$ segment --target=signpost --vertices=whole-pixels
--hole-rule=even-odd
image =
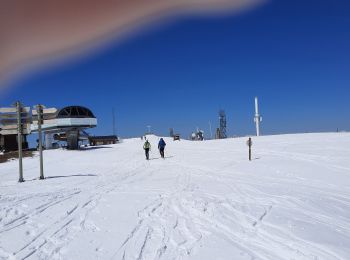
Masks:
[[[42,126],[41,128],[43,121],[43,106],[39,104],[39,105],[36,106],[37,117],[38,121],[38,131],[39,139],[38,137],[39,146],[40,164],[40,180],[42,180],[44,179],[43,162],[43,155],[42,138]]]
[[[40,160],[40,180],[41,180],[45,179],[44,175],[43,156],[43,139],[42,141],[43,130],[49,126],[50,126],[48,123],[56,118],[56,114],[57,110],[56,108],[45,108],[45,106],[38,104],[32,111],[32,130],[34,131],[38,131],[38,144]]]
[[[21,110],[22,106],[20,102],[18,101],[16,102],[17,116],[17,128],[18,126],[17,132],[18,136],[17,137],[18,150],[19,164],[19,182],[24,182],[23,176],[23,172],[22,155],[23,157],[22,150],[22,125]]]
[[[16,125],[6,126],[2,126],[2,130],[1,128],[0,133],[2,135],[16,135],[18,133],[18,129],[17,124]],[[30,124],[23,124],[22,129],[22,134],[26,135],[30,134]]]
[[[17,111],[17,107],[10,107],[8,108],[0,108],[1,117],[4,117],[6,114],[11,113],[16,113]],[[29,113],[30,111],[30,107],[21,107],[21,113]],[[17,104],[17,103],[18,102],[14,103]]]
[[[22,124],[22,134],[30,134],[30,130],[31,118],[29,113],[31,108],[27,107],[21,107],[19,112],[17,107],[17,103],[15,103],[15,107],[5,108],[0,108],[0,134],[3,135],[17,135],[18,133],[18,129],[19,117],[20,115],[20,121]]]
[[[31,128],[32,131],[39,131],[39,120],[41,124],[41,129],[45,131],[46,130],[49,128],[52,128],[56,123],[56,117],[57,109],[55,108],[45,108],[45,107],[41,105],[42,109],[41,110],[40,121],[39,118],[39,114],[37,110],[38,109],[32,110],[32,118],[33,120]]]
[[[251,155],[252,155],[251,148],[253,144],[251,137],[250,136],[247,142],[247,146],[249,147],[249,161],[251,161],[252,160]]]
[[[43,105],[42,107],[42,119],[45,120],[55,119],[56,118],[56,114],[57,110],[56,108],[45,108]],[[36,110],[32,110],[33,123],[38,120],[38,111]]]

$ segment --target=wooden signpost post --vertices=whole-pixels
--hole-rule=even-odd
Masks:
[[[248,142],[247,140],[247,145],[249,148],[249,161],[253,160],[252,159],[252,153],[251,149],[253,144],[252,140],[249,136]]]
[[[23,157],[22,150],[22,122],[21,111],[22,107],[20,101],[16,102],[17,116],[17,140],[18,148],[19,166],[19,182],[24,182],[23,174],[23,170],[22,157]]]
[[[38,104],[32,112],[33,125],[36,130],[38,131],[38,144],[40,159],[40,179],[43,180],[44,178],[43,156],[43,142],[42,138],[43,126],[43,124],[45,128],[45,123],[48,120],[54,119],[56,116],[57,109],[55,108],[46,108],[42,105]]]
[[[39,105],[36,106],[36,109],[38,121],[38,131],[39,139],[38,137],[39,146],[40,164],[40,179],[43,180],[44,178],[43,161],[43,155],[42,138],[42,132],[43,114],[43,106],[39,104]]]

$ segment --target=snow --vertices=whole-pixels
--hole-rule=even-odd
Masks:
[[[78,151],[51,150],[44,152],[45,162],[45,180],[39,180],[39,162],[38,157],[24,159],[24,175],[26,182],[18,184],[18,164],[16,160],[0,164],[0,259],[207,259],[279,259],[350,259],[350,133],[325,133],[317,134],[282,135],[253,138],[253,160],[248,162],[247,138],[240,138],[199,142],[166,140],[166,159],[161,159],[156,149],[158,137],[150,136],[152,148],[150,161],[146,161],[140,139],[129,139],[119,144]]]

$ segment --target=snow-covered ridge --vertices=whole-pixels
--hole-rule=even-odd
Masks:
[[[142,147],[144,142],[139,138],[126,139],[119,144],[80,151],[53,150],[44,152],[46,181],[39,180],[39,162],[37,157],[24,159],[24,175],[26,182],[21,184],[17,183],[17,161],[11,161],[0,165],[0,259],[209,259],[350,259],[350,133],[326,133],[271,136],[253,138],[253,162],[248,161],[247,138],[240,138],[199,142],[165,140],[167,144],[165,160],[160,159],[157,149],[158,136],[148,136],[152,146],[150,161],[146,161]]]

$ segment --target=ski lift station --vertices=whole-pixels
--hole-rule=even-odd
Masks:
[[[80,106],[69,106],[58,110],[54,108],[50,109],[47,109],[47,115],[42,126],[42,130],[45,131],[46,149],[52,148],[52,144],[54,140],[61,141],[66,141],[68,149],[78,149],[80,140],[87,140],[88,137],[84,130],[89,128],[93,128],[97,126],[97,120],[93,113],[88,108]],[[38,131],[38,124],[32,124],[31,127],[32,132]]]
[[[41,121],[41,128],[45,136],[45,148],[48,149],[54,148],[55,144],[57,145],[57,141],[63,141],[67,142],[67,148],[74,150],[79,148],[79,141],[88,140],[89,136],[85,131],[87,129],[97,127],[97,120],[91,110],[85,107],[79,106],[68,106],[61,109],[53,108],[44,108]],[[2,150],[9,151],[17,150],[16,130],[6,130],[9,129],[17,129],[17,122],[13,119],[2,119],[2,127],[0,124],[0,145]],[[27,145],[27,135],[38,132],[38,115],[36,109],[32,109],[30,114],[30,109],[28,106],[26,113],[27,117],[25,122],[26,124],[26,128],[23,132],[23,142]]]
[[[66,129],[64,130],[78,128],[76,129],[97,127],[97,119],[89,109],[84,107],[78,106],[69,106],[59,110],[55,109],[57,108],[47,109],[48,113],[49,112],[46,118],[44,118],[44,124],[42,125],[42,129],[47,131],[54,130],[54,131],[59,130]],[[33,131],[38,131],[38,124],[32,124],[31,129]]]

